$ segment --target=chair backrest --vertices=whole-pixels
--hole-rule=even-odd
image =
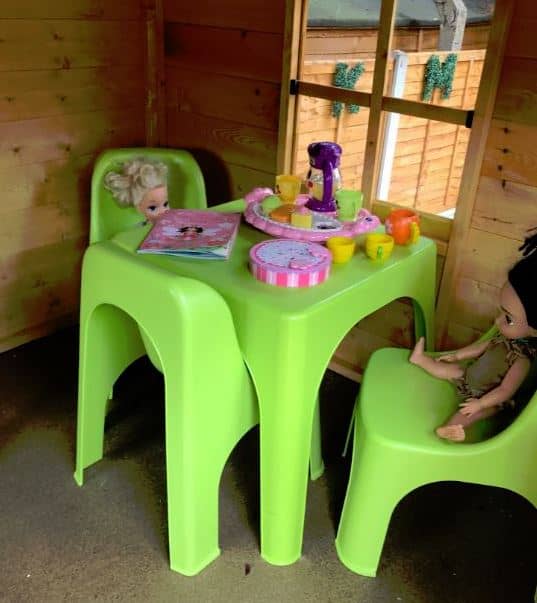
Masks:
[[[91,190],[90,231],[90,243],[106,240],[114,236],[118,232],[136,224],[143,220],[143,216],[133,207],[122,208],[117,204],[112,195],[104,186],[104,177],[110,171],[117,171],[123,162],[142,156],[155,161],[160,161],[168,165],[168,196],[170,207],[197,209],[207,208],[204,179],[199,166],[191,154],[184,150],[142,147],[113,149],[103,152],[96,160],[92,177]]]
[[[511,410],[507,409],[498,414],[501,430],[492,438],[478,443],[479,450],[484,452],[488,451],[492,453],[490,466],[495,467],[497,474],[502,472],[497,468],[502,468],[508,474],[516,474],[519,478],[524,475],[523,492],[520,488],[514,490],[524,495],[537,507],[537,360],[534,360],[527,376],[515,395],[515,408]],[[490,482],[494,485],[502,486],[503,484]]]

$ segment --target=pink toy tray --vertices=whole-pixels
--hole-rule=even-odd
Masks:
[[[249,203],[244,212],[245,220],[252,225],[262,231],[277,237],[305,241],[322,242],[333,236],[354,236],[371,231],[378,227],[380,223],[379,218],[365,209],[361,209],[356,220],[352,222],[341,222],[331,215],[327,215],[320,212],[313,212],[314,223],[313,228],[309,229],[296,227],[288,224],[278,222],[263,214],[260,205],[261,201],[254,201]]]
[[[277,286],[283,287],[306,288],[322,283],[329,276],[332,259],[330,251],[316,243],[283,239],[274,239],[261,242],[253,246],[250,251],[250,266],[253,276],[260,281]]]

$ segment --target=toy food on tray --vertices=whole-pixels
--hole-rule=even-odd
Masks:
[[[333,236],[354,236],[374,230],[380,224],[380,220],[365,209],[357,209],[355,219],[349,220],[348,207],[344,219],[338,219],[338,212],[324,212],[311,210],[307,207],[308,195],[302,194],[297,195],[294,203],[285,203],[270,189],[255,189],[245,196],[247,204],[244,214],[246,221],[261,230],[277,237],[307,241],[324,241]]]
[[[246,221],[262,231],[278,237],[309,241],[324,241],[333,236],[344,236],[351,237],[374,230],[380,223],[379,219],[366,210],[361,208],[363,197],[361,191],[342,188],[339,168],[342,151],[340,144],[330,141],[312,142],[308,145],[309,169],[304,182],[301,177],[293,174],[280,174],[276,176],[275,191],[269,188],[255,188],[245,196],[247,206],[244,214]],[[307,190],[308,194],[299,194],[303,183]]]

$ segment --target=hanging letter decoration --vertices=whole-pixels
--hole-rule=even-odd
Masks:
[[[457,55],[453,53],[449,53],[443,63],[441,63],[438,55],[431,55],[426,64],[424,76],[422,95],[422,100],[427,101],[431,100],[435,88],[441,89],[441,98],[445,99],[449,98],[451,94],[454,75],[457,62]]]
[[[364,64],[360,62],[350,68],[349,68],[347,63],[337,63],[333,79],[333,85],[337,87],[348,89],[353,89],[357,81],[364,71]],[[339,101],[334,101],[332,104],[332,117],[339,117],[343,108],[343,103]],[[355,104],[349,104],[347,108],[349,113],[357,113],[359,110],[359,106]]]

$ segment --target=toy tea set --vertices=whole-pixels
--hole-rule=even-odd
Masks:
[[[257,228],[278,238],[261,242],[250,249],[250,268],[255,278],[267,283],[283,287],[309,287],[321,283],[328,278],[332,262],[343,263],[351,259],[355,249],[354,237],[372,231],[380,225],[380,219],[362,207],[362,195],[360,191],[342,189],[339,168],[342,149],[338,144],[331,142],[315,142],[308,146],[310,165],[306,183],[309,193],[300,194],[302,179],[296,175],[287,174],[276,176],[276,192],[269,188],[256,188],[245,196],[247,204],[244,214],[245,220]],[[393,211],[386,221],[386,234],[371,233],[367,236],[365,248],[367,256],[376,261],[384,261],[390,256],[394,243],[403,244],[416,241],[419,236],[418,217],[411,211],[402,209]]]

